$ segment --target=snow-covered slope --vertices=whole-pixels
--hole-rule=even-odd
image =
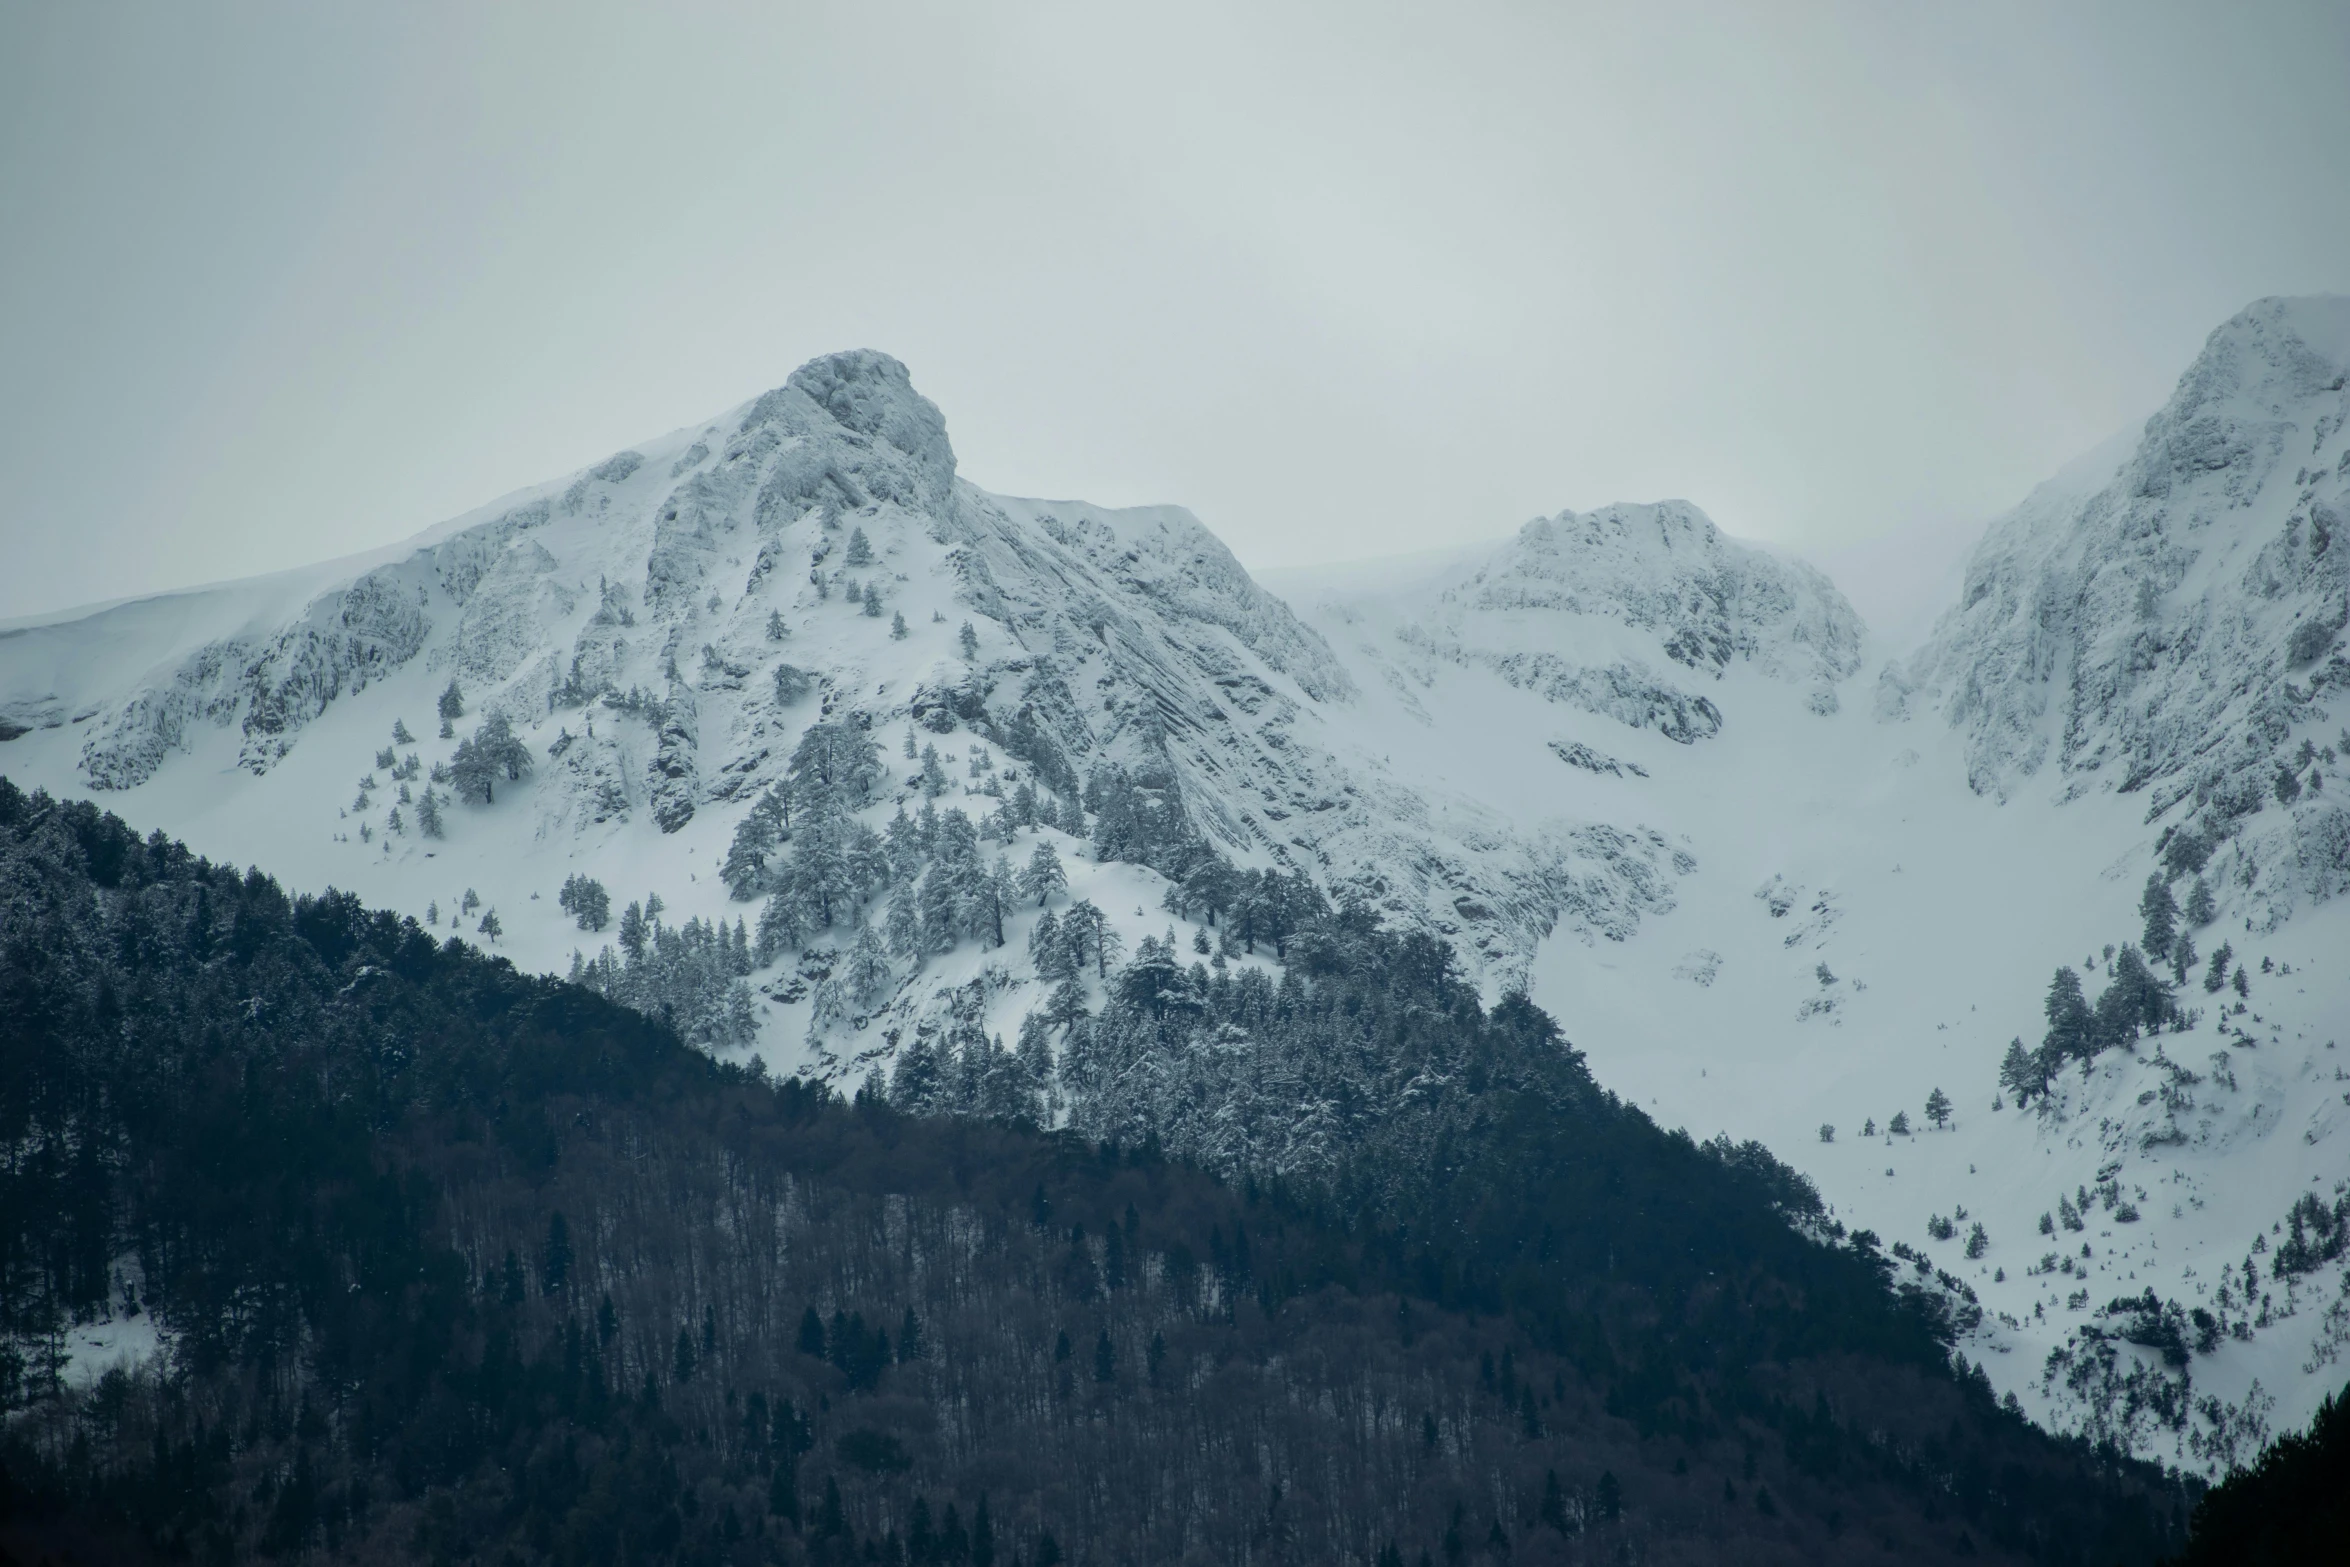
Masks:
[[[1934,639],[1852,702],[1863,636],[1830,588],[1724,541],[1678,505],[1535,522],[1516,543],[1412,575],[1288,573],[1279,581],[1365,690],[1360,735],[1390,745],[1414,787],[1484,799],[1518,832],[1556,811],[1639,824],[1685,857],[1672,906],[1610,940],[1551,939],[1533,965],[1534,990],[1609,1083],[1666,1123],[1759,1138],[1816,1180],[1845,1222],[1871,1228],[1972,1292],[1983,1314],[1969,1351],[2040,1417],[2206,1470],[2248,1451],[2262,1420],[2301,1421],[2339,1372],[2350,1316],[2340,1262],[2280,1277],[2274,1266],[2297,1198],[2336,1204],[2350,1170],[2350,963],[2350,859],[2335,800],[2343,577],[2345,301],[2263,302],[2223,328],[2134,447],[2077,463],[1990,530]],[[2094,998],[2121,944],[2139,942],[2145,879],[2159,870],[2183,904],[2200,869],[2214,897],[2180,996],[2193,1021],[2064,1073],[2047,1109],[2020,1110],[1998,1074],[2011,1040],[2040,1044],[2050,971],[2070,963]],[[2201,986],[2223,941],[2250,994]],[[2163,1340],[2168,1318],[2189,1342],[2184,1369],[2136,1338]],[[1924,1105],[1939,1088],[1956,1107],[1948,1130],[1927,1129]],[[1739,638],[1705,637],[1715,605],[1739,617]],[[2106,1310],[2153,1288],[2160,1312]],[[2068,1229],[2060,1195],[2087,1215]]]
[[[1870,682],[1885,655],[1824,576],[1729,538],[1684,501],[1538,518],[1509,541],[1427,559],[1255,580],[1187,513],[994,497],[958,476],[942,417],[882,355],[828,357],[754,403],[351,563],[0,629],[0,768],[25,784],[89,793],[214,855],[450,922],[470,889],[499,914],[501,948],[534,968],[598,947],[556,904],[567,877],[596,876],[618,901],[658,894],[671,921],[757,918],[719,879],[729,841],[814,723],[862,725],[893,768],[863,822],[921,803],[924,748],[944,751],[945,806],[983,816],[1024,784],[1064,796],[1097,767],[1121,767],[1239,862],[1299,869],[1451,940],[1491,987],[1528,983],[1612,1086],[1667,1123],[1761,1139],[1816,1180],[1842,1220],[1909,1248],[1982,1308],[1967,1351],[2040,1417],[2206,1469],[2245,1449],[2258,1420],[2305,1417],[2350,1335],[2340,1262],[2278,1277],[2288,1207],[2342,1190],[2350,931],[2332,703],[2344,674],[2344,303],[2260,304],[2223,328],[2134,449],[2078,464],[1992,528],[1932,641]],[[898,964],[858,1007],[818,1016],[815,998],[856,934],[853,918],[755,973],[746,1043],[780,1068],[856,1076],[928,1029],[1011,1032],[1042,996],[1026,952],[1033,908],[988,943]],[[2046,1109],[2021,1110],[1998,1078],[2011,1039],[2037,1046],[2050,970],[2071,963],[2094,997],[2158,867],[2184,900],[2198,871],[2213,897],[2182,992],[2193,1021],[2064,1073]],[[535,766],[427,838],[398,794],[496,714],[523,736]],[[1048,842],[1131,947],[1171,925],[1154,871],[1087,858],[1080,840],[1048,823],[1001,845],[1016,861]],[[2157,1347],[2168,1303],[2209,1313],[2216,1337],[2179,1369]],[[1896,1112],[1922,1128],[1933,1089],[1956,1107],[1948,1129],[1886,1134]],[[2222,941],[2247,992],[2200,988]],[[468,710],[441,739],[435,699],[454,678]],[[2155,1314],[2104,1309],[2153,1288]]]

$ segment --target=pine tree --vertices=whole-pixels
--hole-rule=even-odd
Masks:
[[[909,636],[909,629],[902,612],[895,612],[892,618],[891,635],[893,640],[903,641]]]
[[[601,882],[577,873],[567,879],[560,891],[558,901],[560,907],[574,916],[578,928],[583,931],[601,931],[610,923],[609,896]]]
[[[457,679],[453,675],[437,702],[438,715],[445,724],[465,715],[466,710]]]
[[[1910,1128],[1905,1112],[1896,1112],[1887,1128],[1889,1134],[1897,1136],[1909,1136]]]
[[[2210,925],[2217,917],[2216,901],[2207,883],[2199,874],[2193,882],[2184,912],[2188,920],[2194,927],[2201,928]]]
[[[407,728],[403,720],[396,720],[392,732],[392,737],[396,745],[410,745],[414,743],[414,736]]]
[[[2045,999],[2044,1010],[2049,1026],[2044,1042],[2044,1051],[2054,1060],[2085,1059],[2095,1052],[2094,1020],[2083,993],[2078,973],[2069,967],[2059,967],[2054,974]]]
[[[781,663],[773,672],[773,678],[775,701],[779,707],[789,707],[804,699],[814,688],[814,676],[809,672],[787,663]]]
[[[876,583],[869,581],[864,586],[862,597],[862,613],[869,618],[879,618],[884,607]]]
[[[880,937],[869,924],[860,928],[841,972],[849,994],[858,1006],[867,1008],[886,995],[895,984],[895,976]]]
[[[780,783],[764,792],[736,828],[719,873],[733,899],[747,902],[768,888],[767,865],[781,835],[786,808]]]
[[[1047,1023],[1054,1026],[1069,1027],[1088,1016],[1089,1010],[1084,990],[1079,980],[1073,976],[1061,981],[1047,998],[1042,1014]]]
[[[474,735],[459,744],[451,765],[454,782],[460,797],[471,803],[486,805],[494,803],[494,786],[501,778],[514,782],[530,772],[533,764],[528,747],[514,732],[504,713],[493,713]]]
[[[1020,890],[1026,895],[1034,898],[1039,908],[1045,907],[1053,897],[1066,892],[1067,877],[1058,855],[1049,841],[1039,839],[1020,877]]]
[[[925,955],[919,906],[912,884],[900,881],[893,887],[884,921],[884,934],[889,950],[900,959],[918,963]]]
[[[962,656],[966,661],[975,661],[978,653],[978,638],[972,623],[967,620],[961,624],[957,634],[958,645]]]
[[[2168,954],[2175,944],[2178,908],[2167,884],[2158,873],[2149,876],[2140,903],[2144,924],[2141,946],[2145,953],[2159,956]]]
[[[998,949],[1005,945],[1004,918],[1016,906],[1020,889],[1007,857],[999,853],[989,865],[980,900],[991,945]]]
[[[491,909],[485,912],[477,926],[478,933],[487,937],[493,944],[502,933],[502,925],[498,919],[495,910]]]
[[[765,635],[767,640],[777,642],[784,640],[788,637],[788,629],[779,610],[772,610],[765,626]]]
[[[1925,1114],[1928,1120],[1938,1128],[1946,1128],[1951,1118],[1952,1105],[1946,1094],[1937,1086],[1930,1093],[1925,1105]]]
[[[2224,942],[2210,956],[2203,984],[2205,992],[2217,994],[2227,983],[2228,970],[2234,956],[2230,945]]]
[[[844,565],[853,568],[864,568],[873,564],[873,556],[869,540],[861,526],[853,527],[844,557]]]
[[[2045,1094],[2051,1073],[2049,1060],[2045,1055],[2027,1051],[2018,1037],[2013,1039],[2002,1061],[1999,1076],[2000,1085],[2013,1094],[2019,1105],[2028,1105],[2033,1098]]]

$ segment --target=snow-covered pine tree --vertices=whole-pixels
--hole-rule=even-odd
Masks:
[[[788,811],[788,781],[780,781],[763,792],[734,831],[720,874],[733,899],[747,902],[769,889],[768,865],[784,834]]]
[[[453,675],[437,701],[438,716],[446,723],[465,716],[466,710],[462,694],[457,680]]]
[[[1049,841],[1040,839],[1033,850],[1021,874],[1020,889],[1026,896],[1033,897],[1040,908],[1045,907],[1053,897],[1066,893],[1067,876],[1057,853]]]
[[[981,897],[987,934],[993,947],[1000,948],[1005,945],[1004,919],[1017,905],[1020,894],[1018,884],[1007,857],[999,852],[989,864]]]
[[[2210,925],[2217,917],[2216,900],[2203,876],[2198,875],[2194,879],[2184,911],[2186,918],[2193,926],[2200,928]]]
[[[860,525],[852,529],[844,557],[844,564],[849,567],[860,568],[869,567],[873,562],[873,555],[868,537]]]
[[[962,656],[966,661],[975,661],[978,653],[978,639],[975,629],[970,621],[966,620],[961,625],[957,634],[958,646]]]
[[[499,780],[516,781],[531,771],[533,762],[528,746],[516,735],[504,713],[492,713],[475,734],[460,743],[451,764],[453,782],[460,797],[471,803],[483,805],[494,803],[494,786]]]
[[[1069,958],[1057,915],[1048,909],[1032,930],[1029,942],[1029,954],[1041,980],[1050,985],[1074,976],[1076,965]]]
[[[884,920],[884,934],[890,952],[900,959],[919,965],[925,953],[918,900],[911,882],[900,880],[893,885]]]
[[[869,618],[879,618],[883,610],[883,606],[879,591],[875,583],[869,580],[864,587],[862,597],[862,613]]]
[[[779,707],[789,707],[804,699],[812,691],[815,682],[812,674],[789,663],[781,663],[776,666],[772,676],[775,700]]]
[[[761,964],[769,963],[785,952],[799,950],[813,930],[798,888],[787,884],[770,894],[762,908],[756,941],[756,950]]]
[[[858,1008],[868,1010],[887,995],[895,984],[895,975],[880,936],[870,924],[860,927],[840,972],[850,998]]]

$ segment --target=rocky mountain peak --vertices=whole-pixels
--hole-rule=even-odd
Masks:
[[[2301,896],[2324,898],[2350,884],[2350,815],[2304,786],[2339,690],[2350,682],[2340,636],[2350,617],[2350,556],[2340,536],[2350,523],[2350,298],[2261,300],[2218,328],[2110,481],[2087,491],[2048,486],[1992,527],[1969,566],[1961,601],[1907,666],[1887,669],[1879,687],[1881,716],[1935,710],[1963,734],[1971,786],[2004,798],[2052,766],[2066,799],[2095,789],[2146,795],[2148,822],[2161,824],[2166,865],[2198,872],[2226,845],[2222,875],[2248,895],[2256,921],[2273,926]]]

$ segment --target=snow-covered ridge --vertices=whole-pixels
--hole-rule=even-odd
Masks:
[[[2171,833],[2175,862],[2199,870],[2218,853],[2217,875],[2255,904],[2256,924],[2273,929],[2302,899],[2322,900],[2350,887],[2350,811],[2327,797],[2313,748],[2335,737],[2320,728],[2327,693],[2350,683],[2341,637],[2350,611],[2350,437],[2350,297],[2261,300],[2216,330],[2120,470],[2088,494],[2045,488],[1993,528],[1969,565],[1962,599],[1908,666],[1885,671],[1878,700],[1887,716],[1935,711],[1964,736],[1969,783],[2002,798],[2052,770],[2057,793],[2143,793],[2146,817]]]
[[[1202,835],[1244,862],[1301,868],[1374,897],[1391,916],[1440,930],[1506,977],[1558,923],[1620,938],[1647,909],[1669,905],[1674,850],[1609,820],[1559,819],[1519,833],[1469,797],[1411,789],[1350,748],[1360,692],[1334,652],[1186,511],[996,497],[959,478],[944,418],[888,356],[862,351],[812,361],[777,389],[715,420],[514,496],[395,549],[263,595],[244,584],[15,629],[0,644],[0,707],[40,782],[136,797],[122,807],[175,828],[196,793],[250,823],[291,874],[365,887],[372,874],[441,853],[390,822],[391,787],[378,780],[364,816],[345,802],[396,718],[429,736],[437,692],[454,678],[472,716],[502,714],[544,760],[492,815],[509,843],[591,868],[627,859],[679,909],[678,864],[649,847],[704,820],[722,832],[778,774],[799,733],[820,716],[849,715],[878,735],[963,733],[974,765],[962,788],[1025,771],[1063,794],[1106,763],[1161,781]],[[287,852],[286,826],[307,816],[337,853]],[[368,740],[312,737],[344,712],[371,714]],[[545,875],[497,857],[481,874]],[[776,679],[786,666],[805,676],[813,701]],[[457,735],[419,742],[435,763]],[[370,855],[340,853],[363,825]],[[450,816],[454,843],[478,818]],[[231,787],[224,761],[256,783]]]

